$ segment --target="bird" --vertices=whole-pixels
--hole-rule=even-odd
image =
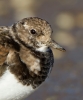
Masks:
[[[17,22],[10,26],[1,26],[0,29],[0,100],[24,100],[44,82],[48,76],[49,72],[50,73],[53,66],[54,60],[53,52],[52,52],[51,48],[53,48],[57,49],[61,51],[66,51],[63,47],[59,45],[56,41],[52,40],[51,36],[53,32],[51,26],[46,20],[36,17],[27,17],[29,18],[25,18]]]

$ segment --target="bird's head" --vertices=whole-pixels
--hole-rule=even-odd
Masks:
[[[13,38],[15,38],[18,42],[27,47],[30,47],[36,50],[41,51],[43,52],[47,50],[48,47],[52,47],[59,50],[64,51],[65,51],[65,49],[59,45],[53,40],[51,39],[52,29],[49,23],[46,21],[42,19],[35,17],[29,17],[31,18],[26,18],[21,20],[21,21],[18,22],[13,25],[12,26],[13,36],[14,34]]]

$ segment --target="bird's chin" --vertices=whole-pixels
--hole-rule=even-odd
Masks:
[[[43,46],[38,48],[37,47],[36,51],[43,52],[49,51],[48,50],[48,46]]]

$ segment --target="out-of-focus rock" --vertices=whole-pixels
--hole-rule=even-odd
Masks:
[[[51,49],[53,50],[54,57],[55,59],[59,59],[63,57],[65,53],[61,51],[55,49]]]
[[[75,25],[75,23],[74,16],[70,13],[61,13],[58,15],[57,16],[55,19],[55,23],[59,28],[63,29],[68,30],[72,29]]]
[[[35,16],[35,13],[31,11],[27,10],[28,11],[21,11],[15,12],[15,20],[17,20],[17,21],[22,19],[25,18],[33,16]]]
[[[6,0],[0,0],[0,16],[4,16],[8,15],[10,11],[10,7],[9,6],[5,1]]]
[[[57,100],[57,97],[56,96],[52,96],[46,99],[47,100]]]
[[[18,20],[26,17],[30,17],[35,16],[36,11],[38,8],[41,3],[42,5],[42,1],[34,0],[11,0],[10,3],[11,1],[11,5],[15,12],[15,19]]]
[[[15,19],[17,20],[27,17],[34,16],[35,14],[35,0],[11,0],[11,5],[15,11]]]
[[[54,39],[62,45],[66,46],[69,50],[70,48],[70,50],[75,48],[76,46],[76,40],[72,34],[68,32],[64,31],[57,31],[53,37]]]
[[[12,7],[13,7],[18,10],[30,9],[31,7],[33,9],[32,3],[33,5],[35,2],[35,0],[11,0],[11,3]]]
[[[82,13],[78,13],[76,17],[76,26],[80,28],[83,28],[83,11]]]

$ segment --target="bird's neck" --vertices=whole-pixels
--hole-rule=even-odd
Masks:
[[[29,75],[31,76],[30,79],[32,81],[31,84],[33,87],[34,88],[35,88],[41,84],[47,77],[49,72],[53,65],[52,66],[53,62],[53,55],[51,49],[48,50],[50,51],[45,52],[41,52],[28,49],[24,48],[23,47],[20,51],[20,56],[21,62],[22,60],[24,64],[25,63],[27,68],[29,71]]]

